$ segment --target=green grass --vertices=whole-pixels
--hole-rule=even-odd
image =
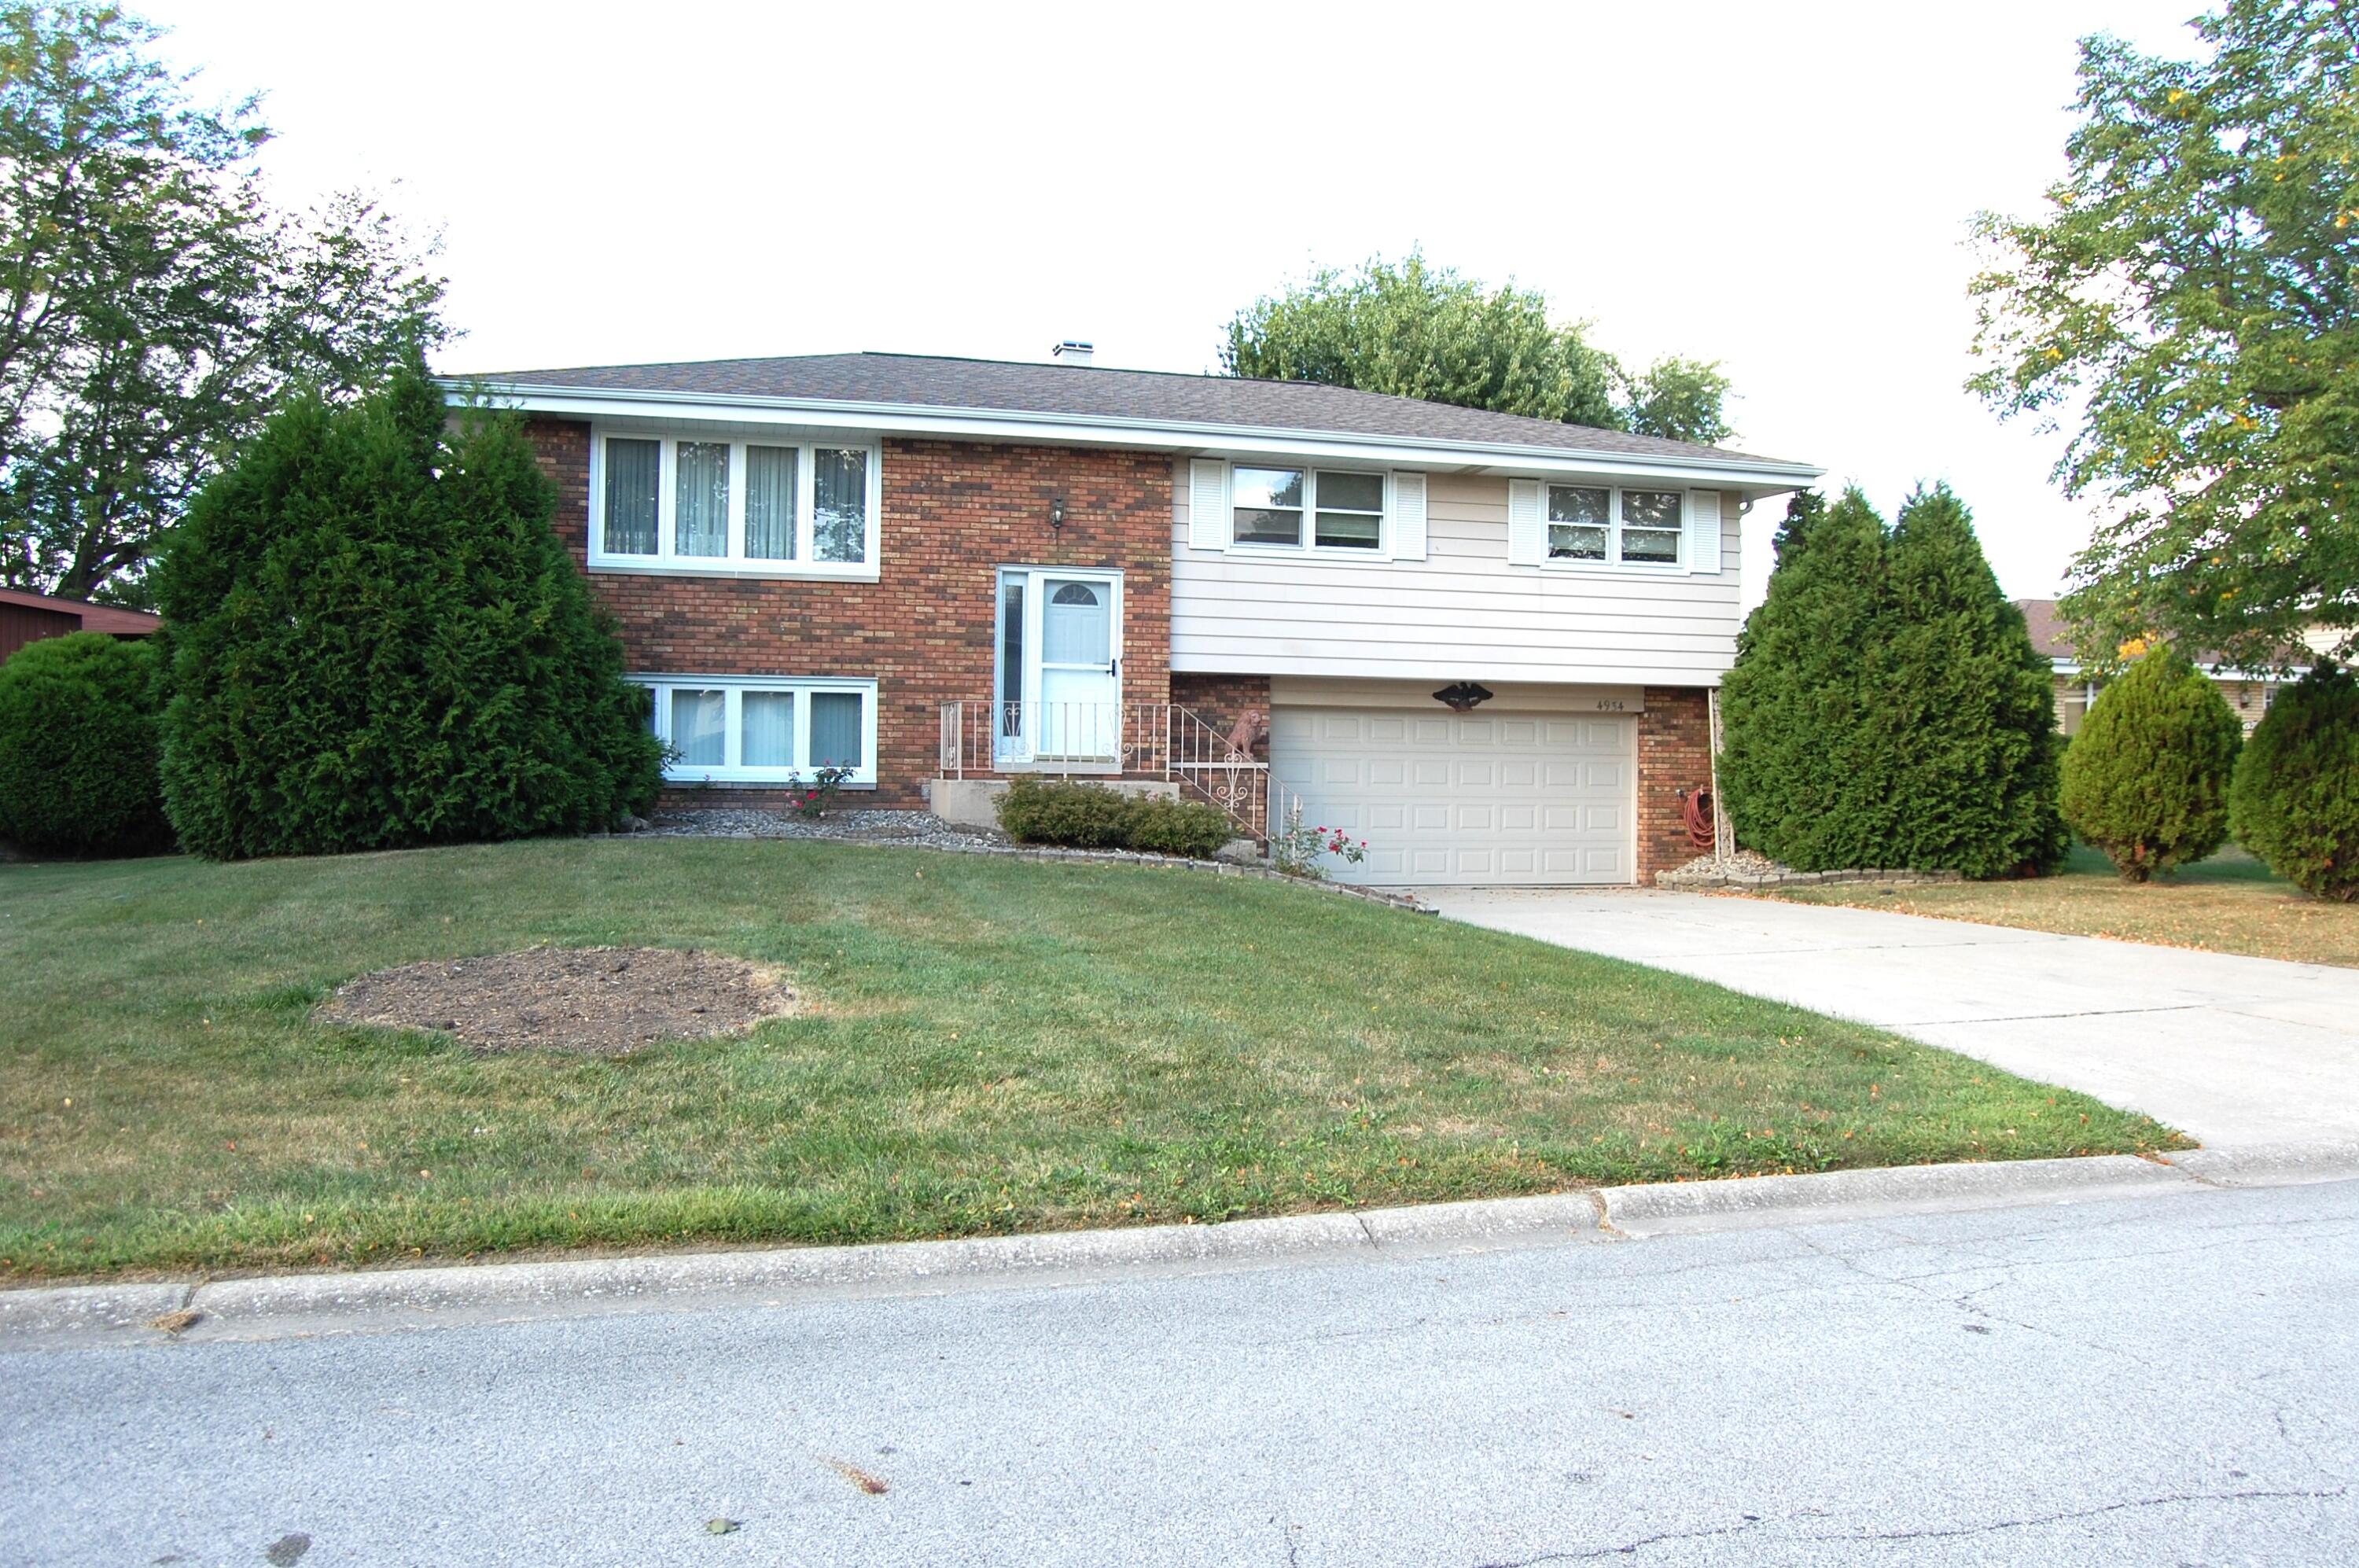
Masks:
[[[838,1242],[1232,1216],[1546,1191],[1594,1182],[2172,1147],[2155,1123],[1891,1036],[1660,973],[1289,886],[1208,876],[805,844],[648,840],[561,842],[219,866],[182,859],[0,866],[0,1279],[337,1264],[532,1248],[771,1241]],[[441,1036],[321,1024],[312,1010],[337,983],[379,966],[541,943],[703,946],[786,966],[811,1006],[739,1038],[657,1046],[623,1059],[474,1054]]]
[[[2145,884],[2125,882],[2104,854],[2078,844],[2060,875],[2044,878],[1901,887],[1847,885],[1780,890],[1765,895],[1803,902],[1850,905],[2036,930],[2321,964],[2359,967],[2359,904],[2310,898],[2233,844],[2210,858]]]

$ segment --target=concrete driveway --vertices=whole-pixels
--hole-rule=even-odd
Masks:
[[[2359,1137],[2359,971],[2039,932],[1870,910],[1647,890],[1463,890],[1420,891],[1450,919],[1686,974],[1748,993],[1872,1024],[2149,1115],[2211,1145],[2297,1142]]]

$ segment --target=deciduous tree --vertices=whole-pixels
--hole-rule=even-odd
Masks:
[[[1413,254],[1397,266],[1374,259],[1348,274],[1330,268],[1238,312],[1228,326],[1221,361],[1228,375],[1311,382],[1707,444],[1733,434],[1724,418],[1730,384],[1715,364],[1668,357],[1634,377],[1610,354],[1588,343],[1586,322],[1558,323],[1543,294],[1510,285],[1491,289]]]
[[[299,213],[270,203],[254,159],[268,134],[252,100],[206,106],[151,52],[157,30],[112,6],[72,3],[0,5],[0,582],[74,597],[142,598],[141,572],[161,537],[230,448],[253,432],[288,387],[306,384],[332,399],[353,397],[405,355],[440,343],[441,280],[426,268],[429,254],[372,198],[352,192]]]
[[[2191,60],[2147,55],[2114,38],[2082,42],[2077,125],[2066,145],[2071,168],[2036,219],[1984,215],[1979,227],[1995,257],[1973,286],[1981,318],[1975,346],[1987,364],[1972,384],[2001,412],[2054,421],[2071,437],[2057,474],[2067,494],[2101,502],[2105,518],[2079,561],[2066,609],[2091,659],[2102,669],[2121,645],[2152,633],[2256,669],[2308,660],[2298,634],[2313,623],[2348,638],[2359,623],[2359,24],[2338,0],[2234,0],[2194,22],[2202,48]]]

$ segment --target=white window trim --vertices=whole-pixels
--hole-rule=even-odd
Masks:
[[[1394,543],[1393,498],[1388,471],[1339,463],[1323,463],[1272,458],[1255,462],[1236,462],[1229,464],[1229,516],[1227,522],[1228,550],[1235,553],[1298,558],[1307,556],[1332,561],[1389,561]],[[1267,470],[1298,469],[1306,474],[1305,505],[1301,507],[1303,536],[1301,542],[1293,544],[1245,541],[1236,537],[1234,514],[1239,508],[1234,487],[1236,471],[1248,468]],[[1316,544],[1317,484],[1321,472],[1369,476],[1376,479],[1380,485],[1379,537],[1373,548]],[[1333,508],[1357,512],[1359,508]]]
[[[880,580],[882,452],[878,443],[787,436],[752,437],[742,431],[673,426],[653,430],[592,425],[591,436],[587,560],[590,570],[607,572],[873,582]],[[608,552],[604,547],[606,442],[610,439],[658,441],[660,444],[656,554]],[[676,552],[677,447],[682,441],[729,445],[729,504],[726,555],[685,556]],[[830,562],[813,560],[814,453],[818,450],[855,450],[866,454],[865,533],[863,561]],[[745,449],[749,444],[797,450],[795,558],[787,561],[745,556]]]
[[[1690,501],[1685,488],[1663,484],[1635,484],[1627,485],[1567,478],[1543,479],[1539,495],[1542,558],[1537,564],[1547,570],[1621,574],[1635,572],[1680,576],[1687,572],[1689,546],[1688,528]],[[1606,490],[1609,494],[1608,538],[1609,556],[1603,560],[1560,558],[1549,554],[1549,490],[1558,487]],[[1625,560],[1622,555],[1623,495],[1627,490],[1673,494],[1678,499],[1679,519],[1663,531],[1673,531],[1677,539],[1676,553],[1671,561]]]
[[[642,671],[627,678],[653,692],[655,734],[668,745],[671,744],[669,695],[674,689],[725,691],[724,762],[721,765],[693,765],[676,760],[665,767],[665,781],[675,784],[722,783],[786,785],[797,778],[806,786],[816,781],[817,766],[810,762],[810,695],[823,693],[853,693],[862,697],[863,765],[842,780],[845,788],[872,789],[877,782],[878,686],[876,681],[849,678],[801,678]],[[792,767],[746,767],[735,761],[741,743],[742,700],[747,692],[786,691],[795,695],[792,743]]]

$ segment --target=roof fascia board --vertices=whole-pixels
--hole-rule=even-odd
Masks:
[[[1330,432],[886,403],[712,396],[664,391],[571,388],[439,378],[445,390],[462,396],[478,388],[494,401],[527,411],[598,418],[659,417],[779,423],[866,431],[1037,442],[1064,441],[1242,455],[1283,455],[1396,463],[1420,466],[1572,473],[1689,474],[1790,489],[1807,485],[1825,472],[1810,464],[1598,452],[1484,442],[1439,442],[1351,432]]]

